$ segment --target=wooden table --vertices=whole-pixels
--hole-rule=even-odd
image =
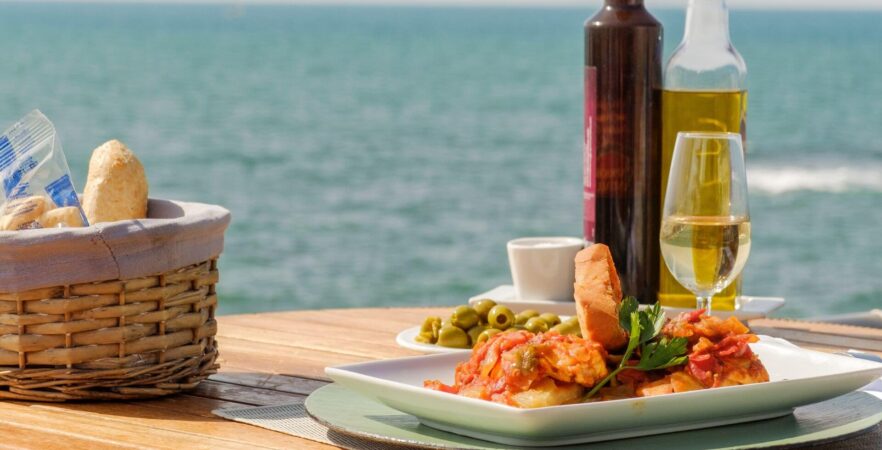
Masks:
[[[417,353],[397,347],[394,341],[395,333],[419,323],[426,315],[449,315],[450,308],[408,308],[404,309],[361,309],[289,312],[225,316],[219,318],[220,372],[191,393],[157,400],[115,403],[48,404],[20,402],[0,402],[0,446],[38,448],[42,450],[79,447],[96,449],[128,447],[195,448],[333,448],[326,445],[215,417],[210,411],[220,408],[300,402],[311,392],[327,382],[323,370],[325,366],[376,359],[413,355]],[[837,443],[815,448],[882,448],[882,426],[873,431]]]

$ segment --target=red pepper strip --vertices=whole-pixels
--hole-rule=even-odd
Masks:
[[[717,360],[710,354],[705,353],[703,354],[696,354],[690,355],[688,365],[690,372],[706,386],[711,386],[713,383],[713,375],[717,366]]]
[[[699,321],[702,314],[704,314],[706,310],[704,309],[700,309],[698,310],[691,311],[683,314],[682,318],[683,317],[688,323],[694,323]]]

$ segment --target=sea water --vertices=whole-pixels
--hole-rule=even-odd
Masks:
[[[234,213],[221,263],[221,313],[286,309],[463,303],[468,297],[509,281],[505,241],[522,236],[581,234],[582,24],[594,8],[544,9],[171,5],[0,4],[4,25],[0,79],[0,123],[8,124],[37,106],[56,123],[77,184],[82,189],[91,150],[112,137],[126,142],[145,163],[153,196],[222,204]],[[781,315],[800,316],[863,310],[882,306],[882,47],[882,13],[735,11],[731,14],[732,38],[749,66],[748,153],[753,248],[745,270],[744,293],[751,295],[781,295],[789,300]],[[667,56],[682,36],[683,11],[653,10],[665,25]]]

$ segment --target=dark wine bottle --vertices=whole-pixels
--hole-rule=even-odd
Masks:
[[[626,295],[634,295],[641,303],[655,303],[658,288],[659,258],[661,134],[662,44],[662,26],[645,8],[642,0],[605,0],[604,7],[585,23],[584,235],[587,240],[609,245]]]

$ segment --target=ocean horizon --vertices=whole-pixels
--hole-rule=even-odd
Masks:
[[[57,127],[77,186],[82,190],[90,151],[108,139],[119,138],[138,154],[145,166],[153,197],[221,204],[234,213],[221,263],[220,312],[224,314],[290,309],[456,304],[510,280],[504,243],[519,236],[581,234],[582,25],[594,8],[491,8],[372,6],[302,6],[0,3],[0,13],[7,19],[0,126],[8,126],[33,108],[40,108]],[[733,11],[730,16],[732,40],[746,61],[749,70],[748,163],[753,240],[744,276],[744,294],[785,297],[788,303],[778,316],[804,317],[882,308],[882,101],[882,12]],[[665,26],[665,59],[682,37],[683,10],[651,9]]]

